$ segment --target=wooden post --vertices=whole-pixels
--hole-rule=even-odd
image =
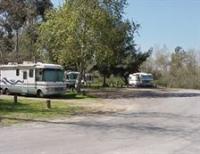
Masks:
[[[50,109],[51,109],[51,100],[46,100],[47,108]]]
[[[18,103],[18,99],[16,93],[14,96],[14,104],[17,104]]]

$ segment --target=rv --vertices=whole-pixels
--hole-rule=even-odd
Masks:
[[[24,62],[23,64],[10,63],[7,65],[0,65],[0,87],[1,91],[5,94],[15,93],[25,95],[36,95],[40,97],[48,96],[51,95],[55,95],[64,94],[65,92],[64,73],[62,66],[53,64],[35,63]]]
[[[141,73],[134,73],[129,75],[128,80],[129,86],[138,87],[152,87],[154,86],[153,82],[153,78],[152,74],[148,73],[144,73],[140,72]]]
[[[68,72],[65,72],[65,76],[66,86],[69,88],[75,88],[76,83],[78,78],[79,72],[70,71],[66,71]]]
[[[71,88],[75,88],[78,81],[78,77],[80,73],[79,72],[71,71],[66,71],[65,74],[65,79],[67,87]],[[85,86],[90,85],[92,83],[93,79],[93,78],[92,74],[88,73],[86,73],[81,81],[81,84]]]

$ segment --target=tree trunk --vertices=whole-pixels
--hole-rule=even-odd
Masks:
[[[125,75],[123,76],[125,84],[126,85],[128,86],[128,76]]]
[[[19,62],[19,30],[17,28],[16,33],[16,40],[17,38],[16,45],[16,59],[18,64]]]
[[[78,77],[78,80],[76,88],[77,93],[80,93],[81,91],[82,84],[81,81],[83,78],[83,68],[81,63],[80,72],[78,73],[80,73]]]
[[[103,87],[107,87],[106,79],[106,75],[103,75]]]
[[[1,59],[0,63],[3,64],[5,63],[4,59],[5,59],[3,56],[2,50],[1,52],[0,50],[0,55]]]

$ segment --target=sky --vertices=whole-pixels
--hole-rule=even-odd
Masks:
[[[177,46],[182,46],[185,50],[192,49],[200,49],[200,0],[128,0],[128,5],[125,10],[125,14],[124,17],[129,19],[141,25],[139,31],[139,35],[137,35],[135,40],[139,47],[143,50],[147,50],[151,47],[158,46],[162,47],[163,45],[167,46],[169,50],[173,50]],[[51,0],[57,6],[62,3],[63,0]]]

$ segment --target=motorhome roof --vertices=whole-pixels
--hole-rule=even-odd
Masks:
[[[73,71],[67,71],[64,73],[69,74],[81,74],[79,72]]]
[[[54,64],[40,63],[36,63],[36,68],[51,68],[58,69],[62,69],[62,66],[60,65]]]
[[[140,72],[131,74],[129,75],[151,75],[153,74],[143,72]]]
[[[33,67],[38,68],[47,68],[58,69],[62,69],[62,66],[60,65],[54,64],[40,63],[31,63],[17,64],[13,64],[9,63],[8,65],[0,65],[0,69],[16,68],[35,68]]]

